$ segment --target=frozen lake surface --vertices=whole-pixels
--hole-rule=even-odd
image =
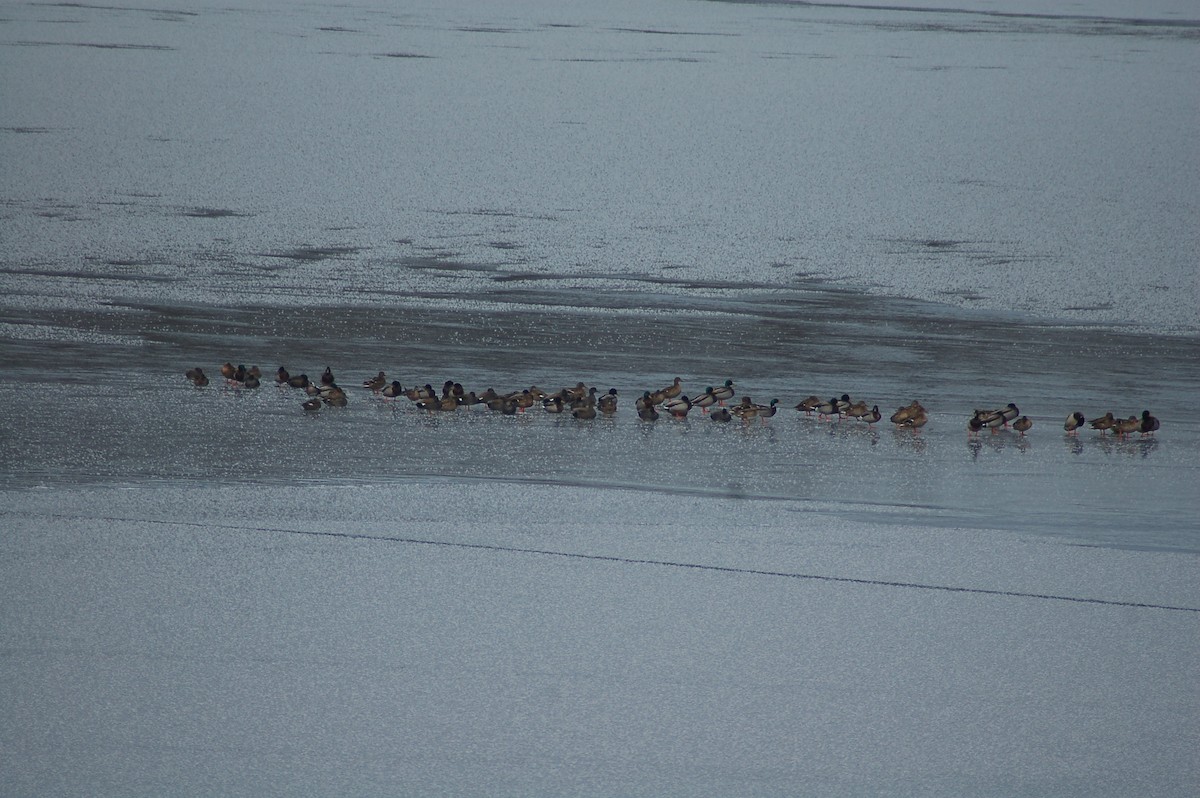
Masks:
[[[123,795],[1195,795],[1200,764],[1200,457],[1200,287],[1197,256],[1200,15],[1187,3],[957,3],[626,2],[488,4],[443,4],[0,4],[0,623],[0,793]],[[592,384],[620,391],[617,415],[589,422],[544,413],[426,412],[356,387],[381,369],[406,386],[456,380],[473,390]],[[783,408],[767,422],[639,421],[632,400],[680,376],[689,394],[733,378],[739,393]],[[301,394],[268,379],[278,365],[314,376],[329,365],[351,393],[348,407],[305,414]],[[1067,413],[1137,415],[1146,408],[1164,421],[1157,436],[1063,435]],[[826,422],[791,409],[804,396],[845,394],[879,405],[884,423]],[[971,410],[1014,402],[1035,422],[1030,433],[966,434]],[[256,392],[223,384],[216,367],[225,360],[263,366],[267,384]],[[885,416],[915,398],[931,410],[924,430],[893,429]],[[214,378],[203,390],[182,379],[196,365]]]

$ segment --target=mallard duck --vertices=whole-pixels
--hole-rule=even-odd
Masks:
[[[730,409],[731,414],[744,420],[750,420],[757,416],[759,412],[759,406],[754,403],[751,397],[745,395],[741,398],[741,402]]]
[[[817,412],[818,418],[830,418],[836,414],[838,409],[838,399],[835,397],[829,400],[821,402],[814,408]]]
[[[647,404],[637,408],[639,419],[646,421],[657,421],[660,417],[660,415],[653,404]]]
[[[1023,415],[1013,421],[1012,425],[1013,429],[1023,435],[1033,426],[1032,420],[1027,416]]]
[[[322,386],[317,385],[316,383],[306,382],[304,390],[308,396],[320,396],[322,392]]]
[[[1063,429],[1069,434],[1076,435],[1079,428],[1084,424],[1086,420],[1084,416],[1081,412],[1076,411],[1067,416]]]
[[[967,425],[969,436],[973,436],[978,434],[984,426],[984,422],[978,412],[975,412],[970,418]]]
[[[405,396],[413,402],[429,400],[435,398],[436,395],[430,383],[423,386],[415,386],[409,389],[405,392]]]
[[[682,391],[682,381],[680,377],[675,377],[671,385],[661,390],[664,399],[671,399],[680,396]]]
[[[779,401],[777,398],[773,398],[769,404],[765,405],[756,405],[757,415],[759,418],[764,420],[775,415],[777,411],[777,405]]]
[[[345,391],[335,385],[328,390],[321,393],[321,400],[328,405],[334,407],[345,407],[349,401]]]
[[[584,406],[590,406],[595,407],[597,403],[597,390],[594,386],[589,388],[583,396],[572,399],[570,403],[573,410]]]
[[[870,410],[865,401],[859,401],[851,404],[843,414],[850,418],[857,419],[869,414]]]
[[[723,385],[714,389],[710,387],[709,392],[715,397],[719,404],[722,404],[727,400],[731,399],[735,394],[733,379],[727,379]]]
[[[262,374],[261,370],[258,365],[253,365],[246,370],[247,376],[252,376],[260,380],[261,380]]]
[[[1004,421],[1005,426],[1014,421],[1020,414],[1018,407],[1013,403],[1010,402],[1003,408],[999,411]]]
[[[549,396],[542,400],[543,407],[547,412],[554,413],[562,413],[564,409],[564,402],[562,396],[557,394]]]
[[[573,408],[571,412],[573,417],[577,419],[586,420],[594,419],[597,415],[596,404],[584,403]]]
[[[1157,431],[1161,425],[1159,419],[1151,415],[1150,411],[1144,410],[1142,414],[1140,425],[1140,431],[1142,435],[1151,435]]]
[[[306,412],[314,413],[320,410],[322,406],[322,402],[319,398],[313,397],[303,402],[301,406]]]
[[[244,382],[247,376],[247,370],[243,364],[240,364],[236,367],[232,381],[240,383]]]
[[[637,398],[635,401],[635,408],[639,411],[648,407],[653,407],[655,403],[649,391],[644,391],[642,397]]]
[[[233,380],[237,369],[231,364],[233,363],[226,361],[220,368],[221,375],[228,380]]]
[[[853,404],[848,394],[844,394],[839,398],[835,399],[836,411],[838,415],[846,415]]]
[[[664,402],[663,407],[672,417],[681,419],[686,418],[692,406],[690,401],[686,395],[681,395],[675,398],[670,398]]]
[[[869,426],[881,420],[882,416],[877,405],[874,405],[868,413],[859,417],[859,420],[866,422]]]
[[[715,422],[730,422],[732,415],[729,409],[725,407],[720,407],[711,413],[710,418]]]
[[[189,369],[185,372],[185,377],[196,387],[203,387],[209,384],[209,380],[200,367]]]
[[[611,387],[608,392],[600,396],[597,402],[599,411],[606,415],[611,415],[615,413],[617,409],[617,389]]]
[[[1097,430],[1104,434],[1115,425],[1116,421],[1112,412],[1108,412],[1104,417],[1094,419],[1090,422],[1090,426],[1093,430]]]
[[[335,381],[334,376],[329,366],[327,366],[320,378],[321,383],[324,385],[332,385]]]
[[[390,384],[386,385],[381,391],[382,395],[388,398],[397,398],[404,395],[404,390],[398,381],[393,380]]]
[[[276,384],[282,386],[288,384],[291,377],[287,370],[281,365],[277,370],[277,374],[275,380]]]
[[[537,398],[527,388],[518,394],[512,397],[512,400],[520,412],[532,407]]]
[[[287,382],[288,386],[295,388],[306,388],[310,384],[309,379],[306,374],[301,374],[299,375],[290,377]]]
[[[250,389],[256,389],[260,387],[261,383],[260,378],[248,372],[243,383],[244,387]]]
[[[1136,416],[1132,415],[1125,419],[1116,420],[1113,427],[1118,436],[1124,437],[1131,433],[1140,431],[1141,425],[1141,420]]]
[[[918,400],[914,400],[909,405],[901,407],[889,417],[891,422],[898,425],[902,424],[912,417],[925,410]]]
[[[375,377],[364,381],[362,387],[376,393],[380,392],[388,383],[385,376],[385,372],[381,370]]]
[[[919,429],[927,424],[928,420],[927,413],[922,409],[904,421],[901,426],[915,429]]]
[[[717,404],[718,401],[714,393],[714,388],[710,385],[704,393],[692,400],[692,406],[701,408],[703,413],[708,413],[707,408]]]
[[[823,401],[816,395],[811,395],[795,405],[795,409],[808,415],[812,414]]]

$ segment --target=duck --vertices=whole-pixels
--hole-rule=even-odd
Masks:
[[[321,383],[324,385],[332,385],[335,381],[334,376],[329,366],[327,366],[320,378]]]
[[[859,401],[851,404],[845,412],[845,415],[850,418],[858,419],[870,413],[870,410],[865,401]]]
[[[306,388],[310,384],[307,375],[302,373],[302,374],[290,377],[287,381],[287,386],[295,388]]]
[[[275,380],[276,384],[282,386],[287,385],[291,377],[287,370],[281,365],[277,370],[277,372]]]
[[[644,406],[640,406],[637,410],[639,418],[644,421],[657,421],[660,417],[660,415],[653,404],[645,404]]]
[[[185,372],[185,377],[196,387],[203,387],[209,384],[209,380],[200,367],[189,369]]]
[[[1115,425],[1116,421],[1112,412],[1108,412],[1105,416],[1094,419],[1090,422],[1090,426],[1093,430],[1097,430],[1104,434]]]
[[[820,403],[814,408],[817,412],[818,418],[830,418],[838,413],[838,400],[836,397]]]
[[[223,377],[228,380],[234,379],[236,370],[232,363],[227,361],[220,367],[220,371]]]
[[[1003,408],[999,411],[1004,421],[1004,426],[1007,426],[1011,422],[1018,418],[1020,412],[1016,404],[1010,402]]]
[[[397,398],[404,395],[404,390],[399,382],[399,381],[394,380],[382,388],[381,392],[384,397],[391,398]]]
[[[1126,419],[1117,420],[1114,424],[1113,428],[1119,437],[1124,437],[1131,433],[1140,431],[1141,425],[1141,420],[1133,414]]]
[[[305,383],[304,388],[305,393],[310,396],[320,396],[322,392],[322,387],[310,381]]]
[[[637,398],[635,401],[635,408],[639,411],[648,407],[652,407],[656,404],[650,392],[648,391],[644,391],[642,397]]]
[[[811,395],[795,405],[795,409],[808,415],[812,414],[823,401],[816,395]]]
[[[584,420],[588,420],[596,418],[597,414],[596,404],[583,403],[573,408],[571,412],[574,418]]]
[[[846,415],[850,409],[853,403],[851,401],[849,395],[844,393],[840,398],[834,399],[838,415]]]
[[[244,382],[247,376],[247,370],[243,364],[240,364],[236,367],[232,381],[240,383]]]
[[[1161,426],[1159,419],[1151,415],[1150,410],[1143,410],[1141,418],[1139,431],[1143,436],[1154,434]]]
[[[915,414],[911,416],[903,422],[900,426],[916,429],[919,429],[927,424],[928,420],[928,414],[922,409]]]
[[[708,408],[718,403],[718,400],[714,394],[714,388],[710,385],[704,393],[692,400],[693,407],[700,407],[703,413],[708,413]]]
[[[606,415],[611,415],[615,413],[617,409],[617,398],[618,394],[616,388],[610,388],[606,394],[601,395],[597,401],[599,411]]]
[[[570,404],[573,409],[585,406],[595,407],[597,403],[597,390],[594,386],[587,389],[586,393],[582,396],[577,397],[571,400]]]
[[[675,377],[671,385],[661,390],[664,399],[671,399],[680,396],[682,391],[682,379],[679,377]]]
[[[759,418],[764,420],[775,415],[777,411],[778,399],[774,398],[766,405],[756,405],[757,415]]]
[[[882,416],[877,405],[874,405],[868,413],[859,417],[859,420],[866,422],[869,426],[880,421]]]
[[[322,408],[322,403],[319,398],[313,397],[303,402],[301,406],[306,412],[313,413],[317,412]]]
[[[1012,425],[1013,429],[1023,435],[1033,426],[1033,421],[1027,416],[1023,415],[1013,421]]]
[[[243,383],[244,387],[251,389],[256,389],[260,387],[261,381],[259,377],[251,373],[248,372]]]
[[[1079,411],[1075,411],[1068,415],[1064,423],[1063,427],[1067,434],[1076,435],[1079,428],[1084,424],[1086,420],[1083,414]]]
[[[918,400],[913,400],[909,405],[898,408],[896,412],[891,415],[890,420],[893,424],[901,425],[910,418],[920,413],[925,412],[923,407]]]
[[[692,406],[690,401],[686,395],[681,395],[676,398],[668,399],[663,405],[664,409],[674,418],[682,419],[686,418]]]
[[[984,423],[980,415],[976,412],[971,417],[968,422],[968,430],[969,436],[974,436],[978,434],[984,426]]]
[[[252,376],[260,380],[261,380],[262,374],[260,367],[256,365],[252,365],[246,372],[248,376]]]
[[[414,402],[427,400],[435,398],[435,393],[430,383],[423,386],[410,388],[405,392],[405,396],[409,399]]]
[[[757,416],[759,412],[759,406],[752,401],[751,397],[744,395],[739,404],[731,408],[730,411],[733,415],[744,420],[750,420]]]
[[[321,393],[321,400],[326,404],[333,407],[345,407],[349,401],[345,391],[335,385],[328,390]]]
[[[732,379],[727,379],[722,386],[715,388],[710,388],[709,391],[716,399],[719,404],[723,406],[724,402],[732,398],[735,394],[734,383]]]
[[[551,395],[542,400],[543,407],[547,412],[554,413],[562,413],[564,409],[564,402],[561,395]]]
[[[992,429],[993,434],[1001,427],[1007,427],[1007,423],[1004,415],[1001,411],[988,411],[984,410],[975,412],[982,425]]]
[[[376,393],[380,392],[388,383],[386,379],[385,372],[381,370],[375,377],[364,381],[362,387]]]
[[[713,411],[710,415],[711,420],[715,422],[730,422],[732,415],[729,409],[725,407],[720,407]]]

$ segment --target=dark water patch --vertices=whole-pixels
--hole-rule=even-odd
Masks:
[[[465,210],[439,210],[431,209],[430,212],[448,216],[454,216],[463,215],[502,218],[509,218],[525,220],[558,222],[562,220],[558,216],[543,214],[531,214],[504,209],[477,208]]]
[[[431,55],[408,52],[400,52],[390,52],[376,53],[374,57],[379,58],[406,59],[430,59],[436,57]]]
[[[532,29],[510,27],[490,26],[461,26],[456,28],[459,32],[472,33],[497,34],[507,34],[532,32]]]
[[[53,132],[54,128],[26,126],[6,126],[0,128],[0,130],[13,133],[24,134],[36,134]]]
[[[325,32],[348,33],[361,33],[362,31],[355,29],[337,26],[322,26],[317,28],[317,30]]]
[[[178,48],[169,46],[126,43],[103,43],[69,42],[31,41],[18,41],[7,43],[12,46],[49,47],[74,47],[112,50],[174,51]]]
[[[350,246],[342,246],[340,247],[303,247],[277,252],[257,253],[262,257],[276,258],[304,262],[315,262],[334,259],[345,259],[360,253],[363,248]]]
[[[198,12],[174,9],[150,8],[105,5],[74,2],[60,2],[50,3],[44,2],[33,4],[37,6],[69,8],[93,10],[131,12],[136,12],[175,17],[179,16],[192,17],[200,16]]]
[[[227,209],[204,207],[194,207],[180,210],[179,215],[188,217],[212,219],[216,218],[237,217],[247,217],[251,215]]]
[[[508,241],[489,241],[489,246],[495,249],[502,250],[516,250],[525,248],[525,245]]]
[[[1076,305],[1063,307],[1063,311],[1074,312],[1095,312],[1112,310],[1115,306],[1113,302],[1104,302],[1090,305]]]
[[[655,28],[646,28],[614,27],[607,29],[615,32],[671,36],[695,36],[718,37],[739,37],[741,34],[725,32],[674,30]]]

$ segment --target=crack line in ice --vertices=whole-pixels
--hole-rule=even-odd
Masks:
[[[264,532],[445,547],[548,556],[639,565],[650,565],[728,573],[887,587],[894,587],[1059,601],[1101,605],[1200,613],[1200,608],[1126,601],[990,589],[788,572],[682,562],[505,546],[494,544],[458,542],[374,535],[363,533],[303,530],[269,527],[249,527],[186,521],[142,519],[117,517],[73,516],[51,514],[51,517],[79,520],[98,520],[198,527],[209,529],[215,528],[246,532]]]

